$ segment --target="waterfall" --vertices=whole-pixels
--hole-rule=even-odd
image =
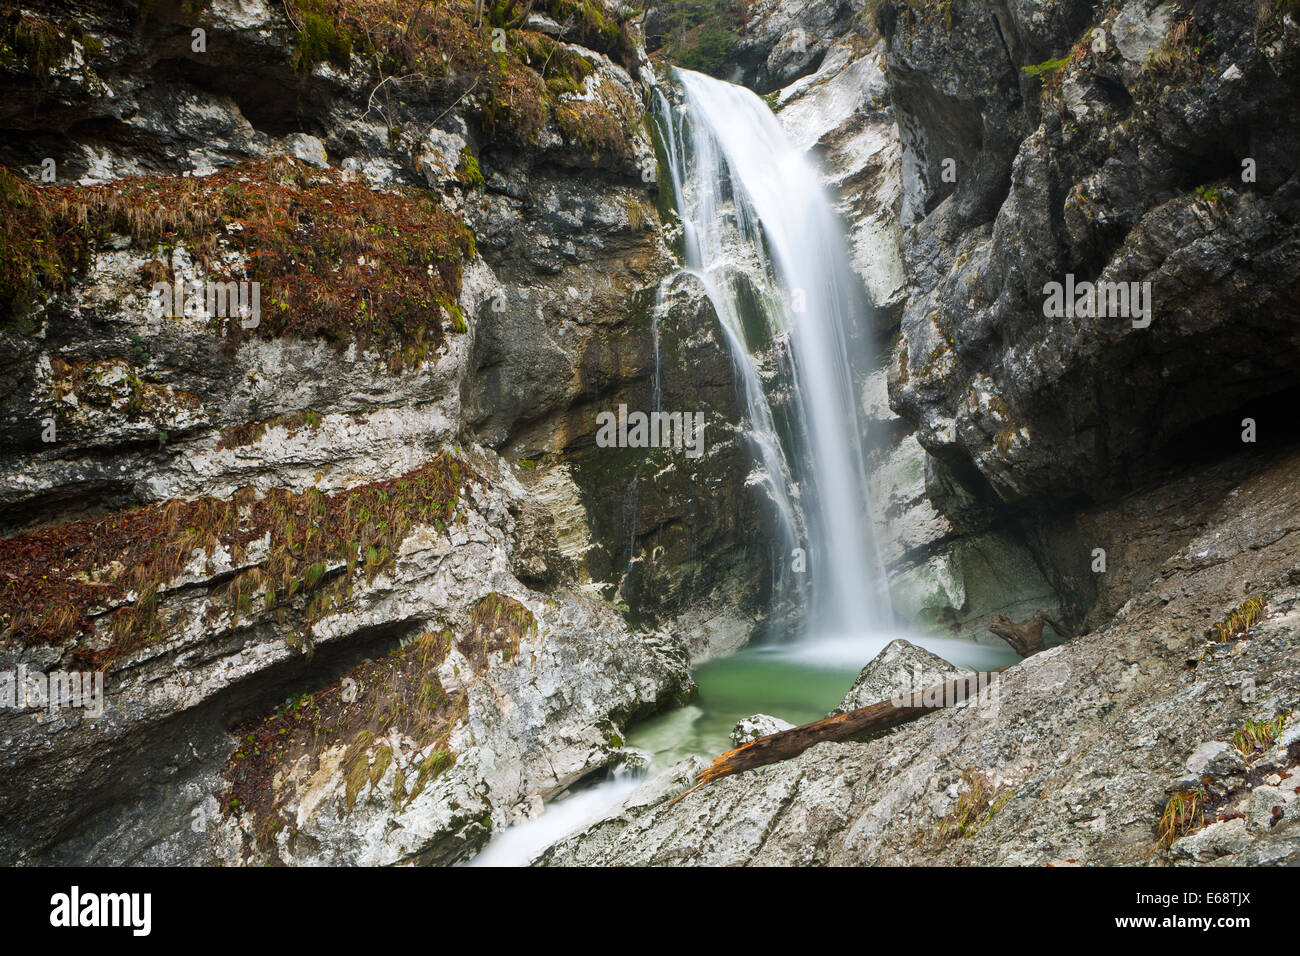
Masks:
[[[755,451],[757,477],[773,500],[788,563],[796,547],[805,549],[810,589],[805,631],[822,636],[859,634],[888,626],[889,608],[885,579],[874,540],[849,341],[867,341],[860,331],[869,305],[848,259],[844,231],[809,160],[791,144],[775,116],[754,92],[692,71],[674,69],[678,95],[675,105],[660,97],[659,119],[678,214],[682,224],[685,266],[701,280],[722,325],[745,405],[747,435]]]

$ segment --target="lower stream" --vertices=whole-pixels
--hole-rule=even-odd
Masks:
[[[694,701],[633,726],[628,733],[626,745],[650,754],[652,772],[667,768],[694,754],[711,759],[733,747],[729,734],[740,719],[762,712],[797,725],[821,719],[843,699],[863,665],[877,655],[897,633],[751,645],[734,654],[699,664],[692,673],[700,691]],[[577,788],[549,803],[542,814],[499,834],[470,865],[524,866],[554,843],[596,820],[627,797],[644,778],[644,773],[617,773],[596,785]],[[907,639],[955,664],[980,671],[1018,660],[1009,648],[958,639],[907,634]]]

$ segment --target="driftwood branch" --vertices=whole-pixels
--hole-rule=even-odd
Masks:
[[[1023,659],[1045,649],[1042,633],[1044,624],[1048,624],[1063,638],[1069,639],[1073,636],[1044,611],[1040,610],[1023,622],[1017,623],[1004,615],[1000,615],[988,624],[988,630],[1005,640]]]
[[[958,705],[974,698],[990,686],[992,676],[1004,670],[1006,666],[959,678],[918,691],[754,740],[715,759],[712,765],[696,776],[697,785],[670,802],[676,802],[700,787],[723,777],[792,758],[821,742],[850,740],[873,734],[907,723],[933,711]]]

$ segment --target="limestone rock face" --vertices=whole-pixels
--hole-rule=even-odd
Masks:
[[[880,7],[891,98],[902,141],[904,255],[911,284],[901,326],[900,358],[890,380],[891,406],[917,426],[917,438],[978,496],[1031,505],[1079,494],[1096,500],[1155,478],[1186,441],[1204,441],[1226,454],[1241,448],[1242,418],[1268,414],[1296,384],[1294,171],[1279,159],[1300,146],[1300,125],[1267,120],[1296,93],[1295,22],[1242,1],[1178,12],[1170,5],[1124,3],[1113,20],[1094,23],[1091,3],[1016,4],[1004,9],[958,1],[945,18],[890,2]],[[1110,287],[1096,301],[1056,313],[1048,285],[1086,283],[1137,283]],[[1149,314],[1123,308],[1120,292],[1134,290],[1149,298]]]
[[[680,701],[689,687],[684,649],[670,640],[636,635],[608,607],[578,598],[559,597],[539,608],[538,628],[512,661],[473,668],[460,661],[457,676],[469,686],[465,717],[449,738],[456,763],[405,801],[394,794],[415,789],[429,750],[399,736],[377,739],[361,757],[370,770],[361,789],[350,793],[346,742],[336,744],[312,762],[298,761],[276,785],[280,812],[292,822],[269,847],[259,845],[255,832],[228,819],[216,836],[216,855],[226,863],[279,861],[293,865],[443,865],[463,861],[485,845],[495,827],[528,816],[532,805],[546,801],[622,756],[612,741],[625,723],[666,703]]]
[[[844,0],[761,0],[749,9],[746,25],[729,59],[733,66],[733,79],[763,94],[784,86],[816,69],[834,41],[851,29],[858,7]]]
[[[762,568],[743,559],[759,515],[743,502],[747,464],[737,436],[731,376],[704,297],[679,279],[660,216],[653,153],[643,120],[650,94],[635,28],[612,6],[605,32],[543,17],[500,57],[479,58],[474,31],[432,38],[441,65],[377,77],[371,58],[338,50],[311,62],[281,4],[221,0],[192,11],[164,1],[138,21],[121,4],[82,0],[24,9],[50,34],[50,59],[20,58],[0,71],[0,159],[16,177],[48,185],[71,201],[113,196],[137,181],[166,198],[223,175],[247,203],[191,210],[182,223],[152,223],[153,205],[89,206],[85,246],[21,297],[7,283],[0,332],[0,530],[4,572],[26,574],[33,556],[52,562],[45,580],[106,596],[79,604],[78,634],[41,638],[67,615],[60,596],[0,633],[0,671],[79,671],[88,660],[104,663],[104,716],[32,707],[2,712],[4,862],[436,863],[464,859],[514,816],[617,760],[625,724],[689,694],[688,654],[743,642],[763,615]],[[229,729],[280,715],[287,698],[337,701],[358,673],[431,637],[471,635],[475,610],[487,599],[514,601],[535,624],[508,658],[485,663],[459,642],[427,684],[446,697],[437,741],[385,727],[320,740],[267,771],[267,814],[231,804],[232,754],[260,761]],[[595,413],[623,401],[645,408],[655,373],[652,312],[662,282],[673,315],[663,320],[663,400],[707,413],[708,455],[633,462],[592,453]],[[324,258],[305,298],[282,294],[294,260],[261,277],[261,324],[238,336],[199,307],[162,315],[150,304],[156,279],[203,285],[215,276],[257,279],[257,265],[306,235],[299,258]],[[426,253],[417,231],[444,214],[457,249],[417,262],[447,293],[373,310],[370,296],[408,292],[389,267]],[[326,190],[362,207],[425,203],[406,231],[357,214],[316,233],[311,204]],[[92,567],[36,543],[102,540],[127,521],[147,528]],[[456,498],[400,507],[444,454],[460,468]],[[318,335],[275,331],[333,303],[335,323]],[[32,204],[5,181],[6,210],[33,230]],[[256,211],[281,193],[293,194],[279,221],[259,222]],[[352,539],[340,536],[320,510],[346,504]],[[671,631],[664,626],[706,597],[712,613]],[[629,498],[638,469],[672,476]],[[279,502],[275,522],[241,526]],[[327,555],[320,563],[296,560],[305,545]],[[206,50],[193,48],[194,27],[205,29]]]
[[[1296,25],[1275,8],[1263,15],[1248,2],[1181,10],[1170,4],[1124,3],[1105,21],[1086,2],[920,5],[890,1],[872,6],[871,21],[840,33],[816,68],[774,95],[774,106],[790,134],[809,146],[840,201],[856,266],[875,305],[877,370],[860,385],[877,538],[901,620],[969,639],[986,640],[985,623],[999,613],[1022,619],[1040,608],[1081,630],[1107,620],[1158,567],[1155,551],[1177,546],[1182,514],[1195,515],[1218,493],[1177,480],[1186,462],[1201,454],[1240,457],[1247,423],[1268,419],[1276,447],[1294,434],[1280,413],[1297,388],[1291,168],[1276,159],[1262,178],[1260,156],[1288,156],[1300,137],[1295,123],[1262,121],[1295,94]],[[1049,282],[1151,284],[1152,320],[1122,312],[1121,287],[1103,289],[1104,308],[1046,316]],[[1125,500],[1126,491],[1163,484],[1169,492]]]

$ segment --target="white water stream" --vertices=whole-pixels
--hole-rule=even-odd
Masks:
[[[749,89],[680,69],[675,74],[683,107],[664,116],[665,142],[678,211],[684,227],[686,267],[700,277],[723,326],[745,397],[748,429],[786,534],[805,550],[811,589],[804,634],[817,638],[863,635],[889,627],[889,599],[874,541],[849,339],[865,344],[866,335],[851,336],[865,323],[868,305],[849,263],[844,232],[815,170],[801,150],[796,149],[767,105]],[[772,395],[763,383],[774,376],[764,364],[764,350],[788,376],[789,396]],[[776,428],[778,400],[785,410],[785,430]],[[802,505],[803,535],[797,533],[796,501]],[[870,363],[858,344],[858,369]]]

